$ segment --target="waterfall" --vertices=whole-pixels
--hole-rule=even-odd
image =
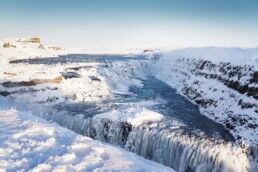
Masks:
[[[207,172],[225,171],[230,172],[238,172],[247,171],[248,165],[249,167],[247,156],[243,153],[241,148],[237,148],[237,147],[230,143],[225,143],[212,140],[205,138],[200,139],[193,136],[186,135],[181,132],[177,130],[171,129],[147,129],[137,128],[130,133],[128,140],[125,147],[129,150],[136,153],[141,156],[146,158],[171,167],[180,172],[190,171]]]
[[[198,138],[194,135],[187,134],[179,128],[166,127],[162,122],[160,123],[145,124],[135,128],[130,123],[122,121],[113,121],[109,119],[92,117],[86,118],[82,115],[73,115],[65,114],[63,112],[54,112],[55,115],[48,114],[47,116],[42,116],[45,118],[56,122],[76,132],[89,137],[117,145],[137,154],[143,157],[170,167],[180,172],[190,172],[194,171],[199,172],[241,172],[248,171],[250,167],[246,153],[242,149],[231,143],[226,143],[221,140],[214,140],[207,138]]]

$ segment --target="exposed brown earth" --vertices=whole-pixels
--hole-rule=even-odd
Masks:
[[[40,38],[37,37],[34,37],[24,40],[19,39],[17,42],[31,43],[40,43]]]
[[[4,75],[12,76],[16,76],[17,74],[9,72],[4,72]]]
[[[4,49],[5,48],[16,48],[16,46],[11,44],[12,43],[6,42],[3,44]]]
[[[35,79],[28,81],[12,82],[10,81],[4,82],[1,84],[5,87],[14,87],[27,86],[31,86],[35,85],[48,83],[59,84],[62,80],[63,79],[60,75],[59,77],[56,77],[52,79]]]

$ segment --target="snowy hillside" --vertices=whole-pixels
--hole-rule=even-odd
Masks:
[[[214,120],[224,124],[235,135],[238,140],[242,140],[244,142],[256,144],[258,143],[258,81],[258,49],[219,48],[189,48],[187,49],[177,50],[170,52],[161,53],[159,60],[153,64],[153,71],[157,77],[178,90],[182,94],[197,104],[201,108],[202,112]]]
[[[229,62],[233,64],[234,65],[253,65],[257,70],[258,54],[258,48],[233,48],[227,47],[229,48],[219,47],[206,47],[202,48],[192,48],[178,49],[174,50],[169,54],[173,53],[173,57],[182,57],[199,59],[206,60],[210,61],[214,63],[225,62]]]

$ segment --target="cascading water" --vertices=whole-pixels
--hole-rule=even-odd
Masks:
[[[216,140],[208,138],[197,138],[194,134],[190,135],[186,134],[183,129],[176,127],[167,127],[166,121],[155,123],[145,124],[135,128],[130,123],[123,121],[113,121],[109,119],[101,118],[86,118],[82,115],[71,116],[60,112],[47,116],[48,120],[52,120],[57,122],[61,125],[65,126],[76,132],[99,140],[118,145],[145,158],[149,159],[173,168],[177,171],[182,172],[189,172],[193,171],[200,172],[218,172],[222,171],[229,172],[241,172],[248,171],[249,163],[246,154],[242,149],[231,143],[228,143],[222,140]]]
[[[180,131],[171,129],[150,129],[148,128],[143,130],[139,129],[134,130],[129,136],[128,140],[126,144],[126,148],[144,157],[155,161],[160,163],[171,167],[180,172],[187,171],[208,171],[212,172],[219,171],[230,171],[234,172],[241,171],[246,171],[248,166],[248,160],[242,150],[236,147],[229,143],[221,143],[207,139],[198,139],[193,136],[184,135]],[[239,160],[242,163],[238,164]]]

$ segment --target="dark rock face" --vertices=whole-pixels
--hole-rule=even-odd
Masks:
[[[133,127],[130,123],[126,122],[121,122],[121,130],[122,128],[121,132],[122,138],[122,142],[126,142],[129,135],[132,130]]]
[[[258,71],[255,71],[252,76],[253,77],[249,80],[250,82],[251,83],[258,83]]]
[[[6,97],[10,95],[11,93],[7,91],[0,91],[0,95]]]
[[[244,102],[241,98],[238,103],[239,106],[240,104],[241,108],[241,109],[245,109],[252,108],[256,106],[254,103],[246,102]]]
[[[231,130],[235,128],[236,127],[229,122],[225,124],[226,128],[231,129]]]
[[[209,61],[203,60],[199,60],[183,58],[179,58],[176,62],[181,64],[185,64],[187,66],[191,65],[191,73],[197,76],[202,76],[206,78],[207,79],[214,79],[224,84],[228,87],[237,91],[242,94],[247,94],[245,95],[251,96],[258,100],[258,71],[254,70],[254,66],[247,65],[241,66],[237,66],[230,63],[226,63],[220,62],[219,64],[215,64]]]
[[[182,91],[186,96],[197,104],[205,108],[207,108],[209,106],[215,106],[216,108],[216,104],[217,102],[211,99],[206,99],[202,97],[202,96],[197,89],[193,88],[190,86],[185,86]]]
[[[77,73],[75,72],[61,72],[62,77],[66,78],[64,79],[78,78],[81,76]]]
[[[56,77],[52,79],[33,79],[29,81],[23,81],[17,82],[7,81],[2,83],[3,86],[7,88],[16,87],[27,87],[36,85],[41,84],[51,83],[54,84],[58,84],[62,81],[62,77]]]
[[[93,81],[101,81],[98,77],[94,76],[89,76],[89,78]]]
[[[115,122],[109,119],[105,118],[104,118],[100,120],[100,124],[98,127],[101,127],[99,128],[95,128],[98,126],[94,126],[94,124],[93,123],[92,127],[95,131],[97,130],[101,133],[96,133],[93,138],[98,138],[107,142],[110,143],[114,142],[119,145],[125,145],[128,139],[129,134],[130,134],[133,129],[133,127],[131,123],[125,121]],[[113,140],[114,138],[115,135],[117,137],[116,140]]]
[[[192,62],[195,66],[192,72],[196,74],[197,75],[201,75],[205,77],[206,78],[215,79],[226,85],[226,86],[235,90],[241,93],[242,94],[247,94],[248,96],[252,96],[256,99],[258,99],[258,87],[251,86],[252,83],[258,84],[258,71],[255,71],[254,67],[245,65],[243,66],[236,66],[229,63],[223,63],[215,64],[209,61],[199,60],[192,60]],[[191,61],[188,58],[187,61]]]

